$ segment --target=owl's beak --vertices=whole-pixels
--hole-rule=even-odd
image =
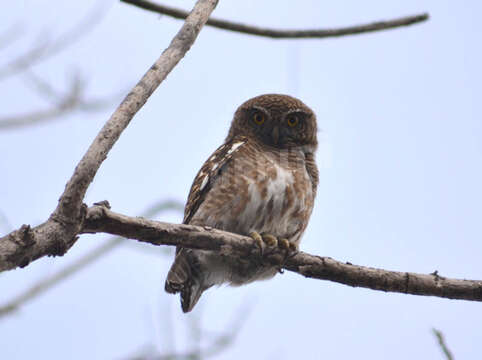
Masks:
[[[278,126],[274,126],[272,130],[272,137],[273,143],[274,145],[278,145],[279,139],[279,128]]]

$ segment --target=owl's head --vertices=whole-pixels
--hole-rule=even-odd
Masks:
[[[267,94],[255,97],[247,101],[240,106],[235,113],[228,136],[228,140],[240,135],[255,139],[262,143],[271,147],[282,149],[288,149],[298,147],[302,148],[304,152],[315,152],[317,144],[317,128],[315,115],[311,109],[298,99],[287,95],[273,94]]]

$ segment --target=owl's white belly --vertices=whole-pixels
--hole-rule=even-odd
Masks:
[[[306,194],[298,194],[294,193],[294,178],[292,172],[275,165],[277,176],[266,183],[266,190],[262,189],[252,180],[248,187],[248,195],[249,199],[245,209],[238,217],[239,227],[243,232],[248,233],[255,231],[259,233],[268,233],[278,237],[291,237],[296,233],[300,223],[293,218],[293,214],[305,207],[305,198]],[[292,202],[288,205],[287,197],[289,192],[291,192]]]

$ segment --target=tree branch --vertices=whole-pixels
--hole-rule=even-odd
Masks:
[[[58,206],[47,221],[35,228],[25,225],[0,239],[0,271],[26,266],[32,261],[47,255],[51,256],[62,255],[74,244],[81,229],[86,210],[82,203],[86,191],[102,163],[113,146],[136,113],[144,105],[148,98],[189,50],[209,16],[217,4],[217,0],[198,0],[181,28],[168,47],[121,103],[114,113],[101,130],[77,166],[63,193],[60,198]]]
[[[451,279],[440,276],[437,272],[430,274],[422,274],[392,271],[354,265],[337,261],[328,257],[320,257],[301,252],[285,260],[279,251],[275,251],[270,255],[264,256],[264,260],[277,265],[281,264],[281,268],[295,272],[306,277],[331,281],[355,287],[362,287],[381,291],[440,297],[444,298],[482,301],[482,281],[470,280]],[[104,232],[156,245],[165,245],[180,246],[188,248],[209,250],[218,252],[222,256],[246,259],[259,257],[259,250],[252,238],[211,228],[188,225],[181,225],[152,221],[138,217],[134,218],[119,214],[100,206],[95,206],[88,209],[84,224],[83,233],[91,233]]]
[[[83,269],[122,244],[126,243],[126,239],[118,236],[109,239],[104,243],[91,250],[64,268],[57,272],[48,276],[22,292],[4,304],[0,306],[0,318],[15,311],[21,306],[45,292],[72,275]],[[162,212],[170,210],[174,210],[182,212],[183,205],[176,201],[168,201],[164,200],[158,202],[145,211],[141,216],[151,217],[155,216]],[[2,214],[0,211],[0,221],[2,218]]]
[[[445,339],[441,331],[438,330],[434,328],[433,327],[432,331],[436,338],[441,349],[445,356],[446,360],[453,360],[453,356],[451,352],[446,344]]]
[[[286,30],[265,28],[213,18],[209,19],[206,24],[210,26],[225,30],[259,36],[278,39],[301,38],[317,38],[338,37],[391,29],[418,23],[428,20],[429,15],[426,13],[403,17],[386,21],[379,21],[367,24],[358,25],[340,28],[330,29],[291,30]],[[127,3],[141,8],[150,11],[180,19],[184,19],[188,14],[187,12],[179,9],[155,3],[145,0],[121,0],[121,2]]]

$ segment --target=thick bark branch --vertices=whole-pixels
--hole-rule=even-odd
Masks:
[[[121,237],[112,237],[111,239],[86,253],[62,269],[50,275],[36,283],[8,301],[0,305],[0,317],[10,314],[27,302],[32,300],[43,293],[92,263],[120,245],[126,243],[126,239]],[[182,212],[183,205],[176,201],[167,201],[163,200],[155,204],[143,213],[143,216],[150,217],[157,215],[161,212],[168,210],[174,210]]]
[[[266,28],[227,21],[225,20],[212,18],[207,21],[206,25],[225,30],[253,35],[278,39],[301,38],[317,38],[338,37],[391,29],[418,23],[428,20],[429,16],[427,13],[413,15],[385,21],[379,21],[367,24],[358,25],[340,28],[326,29],[288,30]],[[188,12],[175,8],[155,3],[145,0],[121,0],[121,2],[127,3],[150,11],[180,19],[186,18]]]
[[[77,235],[80,231],[85,213],[82,203],[86,191],[102,163],[111,149],[131,120],[155,90],[190,48],[194,42],[200,31],[217,4],[217,0],[197,0],[193,10],[167,48],[122,102],[101,130],[77,166],[60,199],[57,207],[50,217],[48,221],[34,228],[26,225],[4,237],[0,238],[0,271],[12,269],[18,266],[26,266],[30,262],[46,255],[62,255],[75,243]]]
[[[75,217],[79,211],[86,191],[97,171],[111,149],[131,120],[155,90],[182,58],[191,47],[205,22],[217,4],[217,0],[199,0],[185,22],[181,29],[173,39],[168,47],[121,103],[117,109],[101,130],[77,166],[73,175],[60,199],[56,214],[60,214],[70,219]]]
[[[355,287],[361,287],[390,292],[442,297],[443,298],[482,301],[482,281],[472,280],[451,279],[440,276],[435,272],[431,274],[421,274],[406,272],[391,271],[354,265],[340,262],[328,257],[320,257],[300,252],[283,262],[283,254],[275,250],[271,255],[264,256],[265,260],[277,265],[282,264],[281,268],[298,273],[306,277],[331,281]],[[95,206],[88,209],[82,232],[87,233],[105,232],[156,245],[179,245],[183,247],[216,251],[221,255],[233,257],[259,257],[259,250],[252,238],[211,228],[188,225],[178,225],[153,221],[142,218],[133,218],[113,212],[104,207]]]

